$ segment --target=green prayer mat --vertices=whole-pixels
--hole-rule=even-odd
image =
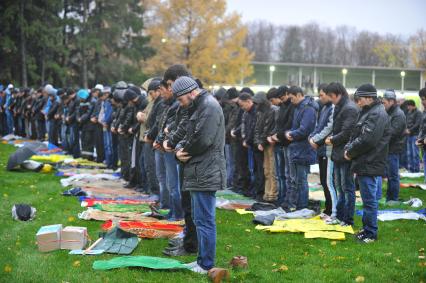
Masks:
[[[116,268],[131,267],[143,267],[153,269],[189,269],[186,265],[175,259],[164,258],[145,256],[124,256],[122,257],[116,257],[110,260],[101,260],[93,262],[93,269],[98,270],[107,270]]]

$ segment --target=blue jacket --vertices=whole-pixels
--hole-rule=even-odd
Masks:
[[[296,107],[294,111],[293,118],[292,126],[290,132],[290,134],[293,139],[289,146],[290,156],[290,160],[296,164],[301,165],[308,165],[315,164],[316,160],[316,153],[309,143],[308,139],[312,132],[314,131],[316,123],[316,116],[318,108],[318,104],[310,97],[305,97]]]
[[[331,114],[332,114],[333,110],[332,104],[331,102],[327,104],[326,104],[321,107],[321,112],[320,110],[318,121],[316,126],[315,129],[311,135],[311,137],[321,132],[327,125]],[[317,149],[317,153],[318,157],[326,157],[326,152],[325,145],[321,144],[319,148]]]
[[[108,126],[111,125],[112,121],[112,113],[113,111],[111,103],[109,100],[105,100],[103,103],[104,111],[104,117],[102,122],[107,124]]]

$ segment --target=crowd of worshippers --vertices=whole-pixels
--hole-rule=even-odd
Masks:
[[[211,178],[226,179],[226,187],[259,201],[273,203],[290,212],[308,207],[309,191],[307,178],[312,164],[319,164],[320,181],[325,194],[325,209],[321,216],[328,224],[354,225],[355,189],[360,190],[364,206],[363,227],[356,236],[360,241],[369,242],[377,240],[377,217],[378,201],[381,197],[382,177],[388,178],[386,201],[397,201],[399,190],[399,168],[404,167],[411,172],[420,172],[420,150],[426,142],[426,114],[418,111],[414,100],[398,100],[394,90],[387,89],[381,98],[372,84],[363,84],[351,96],[340,82],[319,85],[317,99],[308,95],[298,86],[282,86],[255,93],[249,88],[221,88],[209,93],[198,79],[185,80],[178,85],[174,82],[181,78],[192,78],[190,72],[182,65],[172,65],[161,78],[151,78],[139,86],[121,81],[110,87],[97,84],[92,90],[67,88],[57,89],[50,84],[36,90],[16,89],[11,85],[1,92],[0,130],[3,134],[14,133],[20,136],[47,141],[59,146],[75,157],[83,157],[105,163],[109,168],[116,169],[120,166],[122,178],[127,181],[126,187],[147,193],[159,194],[160,208],[170,208],[169,219],[192,221],[190,214],[191,199],[185,196],[181,187],[202,187],[204,191],[214,191],[218,188],[208,188]],[[221,107],[224,120],[225,146],[215,154],[210,154],[207,160],[196,159],[194,155],[203,153],[194,148],[192,156],[183,150],[189,131],[196,134],[190,138],[203,145],[209,151],[217,151],[217,146],[212,146],[217,138],[213,125],[221,123],[208,113],[200,117],[191,114],[198,100],[188,100],[185,95],[195,90],[214,97]],[[223,150],[226,173],[197,163],[215,164],[221,155]],[[213,128],[201,135],[199,130],[205,118]],[[426,87],[419,91],[420,102],[426,107]],[[196,164],[187,171],[194,180],[185,175],[185,163],[189,160]],[[193,252],[197,247],[192,240],[187,242],[186,251]]]

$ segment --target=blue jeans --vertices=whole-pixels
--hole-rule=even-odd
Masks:
[[[250,176],[251,186],[252,188],[254,183],[255,178],[254,171],[254,155],[252,147],[249,147],[247,151],[248,157],[248,167],[250,172]]]
[[[234,185],[232,184],[234,173],[234,163],[233,156],[230,144],[226,144],[225,147],[226,166],[227,178],[227,187],[231,187]]]
[[[287,207],[291,209],[295,209],[299,210],[308,207],[309,191],[307,177],[309,170],[310,165],[302,165],[291,162],[290,165],[290,185],[287,189]]]
[[[198,253],[197,262],[203,269],[208,270],[214,267],[216,252],[216,232],[215,211],[216,197],[214,192],[191,191],[191,196],[192,216],[196,228],[198,243]]]
[[[159,198],[160,202],[160,206],[162,209],[166,209],[170,207],[170,193],[168,190],[166,183],[166,168],[164,154],[163,152],[156,150],[155,151],[155,161],[156,173],[157,179],[159,183],[159,189],[160,193]]]
[[[69,153],[73,155],[74,159],[80,157],[80,136],[77,124],[70,124],[72,125],[67,125],[66,134],[67,139],[66,143],[68,144],[69,149]]]
[[[391,200],[398,201],[400,185],[399,168],[399,155],[397,154],[389,154],[388,157],[387,172],[388,182],[386,200],[389,201]]]
[[[330,157],[328,158],[327,169],[327,179],[328,187],[331,197],[332,202],[332,206],[331,217],[336,217],[337,213],[337,207],[336,209],[338,199],[337,197],[337,193],[335,187],[333,179],[334,166],[334,162],[332,161]]]
[[[284,201],[286,193],[286,187],[285,168],[284,147],[277,145],[275,145],[274,150],[275,168],[278,187],[278,204],[280,204]]]
[[[13,133],[14,124],[12,112],[10,110],[6,109],[5,111],[6,117],[7,133],[9,134]]]
[[[333,175],[335,188],[338,193],[338,199],[336,207],[337,211],[337,217],[339,220],[351,225],[353,225],[353,218],[355,206],[355,189],[353,177],[350,171],[350,163],[334,163]]]
[[[109,129],[103,129],[103,133],[104,151],[106,164],[108,168],[112,168],[113,166],[113,158],[112,139],[112,135]]]
[[[61,127],[61,131],[60,135],[61,139],[61,146],[65,151],[69,151],[67,140],[67,126],[64,124],[62,124]],[[29,129],[31,129],[31,126],[29,126]]]
[[[377,177],[365,176],[358,176],[358,180],[360,188],[361,195],[363,203],[363,217],[362,215],[363,228],[366,232],[369,237],[377,238],[377,232],[378,228],[377,221],[378,201],[376,197],[377,193]]]
[[[379,201],[382,197],[382,187],[383,183],[382,176],[377,176],[377,186],[376,199]]]
[[[417,145],[415,144],[416,138],[416,136],[408,136],[407,139],[407,164],[408,168],[407,168],[409,172],[419,172],[420,170],[420,166],[419,149]]]
[[[183,212],[181,204],[180,186],[178,168],[178,164],[175,158],[174,152],[164,152],[164,156],[166,168],[166,182],[167,188],[170,194],[170,209],[169,216],[171,220],[178,220],[183,218]]]

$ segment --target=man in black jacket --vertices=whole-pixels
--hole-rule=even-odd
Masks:
[[[238,104],[244,111],[242,118],[241,129],[242,145],[250,151],[251,150],[253,154],[253,159],[254,167],[253,165],[254,182],[251,184],[248,195],[261,201],[263,200],[264,181],[263,162],[263,152],[259,151],[254,144],[254,131],[256,123],[256,116],[257,106],[254,104],[252,96],[248,93],[242,92],[239,96]]]
[[[422,121],[422,114],[417,108],[413,100],[408,100],[406,104],[407,104],[408,112],[406,116],[407,125],[407,129],[406,133],[408,134],[407,139],[407,168],[409,172],[419,172],[420,168],[419,150],[415,143],[420,130],[420,126]]]
[[[226,103],[229,104],[230,111],[229,112],[228,123],[226,126],[226,136],[228,136],[229,142],[231,147],[231,151],[233,155],[234,167],[232,179],[233,189],[247,195],[250,184],[250,178],[248,164],[248,153],[247,148],[242,145],[241,132],[241,126],[244,110],[239,107],[238,100],[239,93],[235,88],[231,88],[226,91],[225,97]]]
[[[271,135],[268,139],[269,143],[275,142],[278,147],[280,147],[279,161],[278,170],[282,173],[278,173],[280,180],[281,185],[279,187],[278,204],[283,204],[285,199],[287,190],[290,186],[290,163],[288,147],[290,143],[285,136],[285,132],[291,129],[293,118],[294,110],[295,106],[291,102],[288,91],[289,90],[287,86],[281,86],[278,90],[281,101],[280,108],[278,111],[276,123]],[[282,176],[284,176],[284,181],[282,180]]]
[[[198,246],[198,256],[197,261],[188,265],[191,270],[198,273],[205,274],[214,267],[216,250],[215,195],[216,191],[226,188],[226,167],[224,155],[225,135],[225,129],[224,118],[221,107],[215,98],[205,90],[200,90],[196,82],[188,77],[181,77],[172,85],[173,93],[179,100],[180,104],[187,107],[191,104],[190,114],[185,137],[177,147],[176,157],[184,164],[184,175],[183,190],[190,191],[191,195],[194,221],[197,228]]]
[[[70,154],[72,154],[74,158],[80,157],[80,137],[78,125],[77,120],[77,114],[79,106],[79,100],[76,95],[76,91],[70,87],[66,92],[64,97],[65,103],[62,112],[62,118],[65,125],[65,134],[64,136],[66,140],[67,150]]]
[[[49,99],[51,103],[48,113],[46,115],[47,119],[49,122],[49,126],[48,137],[49,143],[51,143],[57,146],[58,145],[58,141],[59,129],[60,125],[58,120],[55,116],[57,113],[59,108],[59,104],[57,96],[58,93],[62,94],[63,90],[59,89],[61,90],[58,90],[56,95],[54,92],[50,92],[49,95]]]
[[[377,230],[378,232],[377,219],[378,201],[377,197],[378,183],[378,178],[384,175],[389,146],[389,141],[391,137],[390,120],[385,108],[377,97],[377,90],[372,84],[366,84],[359,87],[355,93],[359,98],[359,103],[362,109],[356,124],[352,131],[351,139],[344,149],[344,157],[347,161],[352,160],[351,170],[357,177],[363,203],[363,228],[360,232],[356,234],[357,239],[363,243],[367,243],[374,242],[377,238]]]
[[[179,107],[179,103],[174,96],[167,82],[163,80],[160,87],[163,100],[164,110],[158,122],[158,134],[153,144],[153,148],[160,152],[166,172],[166,188],[170,195],[170,210],[167,218],[171,220],[180,220],[184,217],[182,207],[181,200],[179,176],[178,165],[173,152],[164,151],[163,143],[167,138],[167,134],[169,126],[175,119],[177,111]]]
[[[351,164],[350,160],[344,159],[344,148],[350,138],[353,129],[357,120],[359,111],[357,106],[350,100],[347,92],[343,85],[337,82],[333,82],[328,85],[325,90],[326,94],[330,97],[332,102],[335,106],[333,116],[333,127],[332,134],[325,141],[326,144],[332,146],[332,153],[331,158],[334,163],[333,177],[335,188],[338,194],[338,199],[336,207],[337,212],[336,219],[331,218],[326,222],[330,224],[353,225],[353,218],[355,206],[355,189],[353,176],[350,170]]]
[[[406,117],[403,111],[401,110],[396,101],[396,95],[394,91],[390,89],[385,91],[383,98],[383,104],[390,118],[390,126],[391,136],[389,144],[389,153],[387,161],[387,170],[388,184],[386,200],[389,201],[398,201],[399,189],[400,189],[399,166],[399,155],[405,148]]]

